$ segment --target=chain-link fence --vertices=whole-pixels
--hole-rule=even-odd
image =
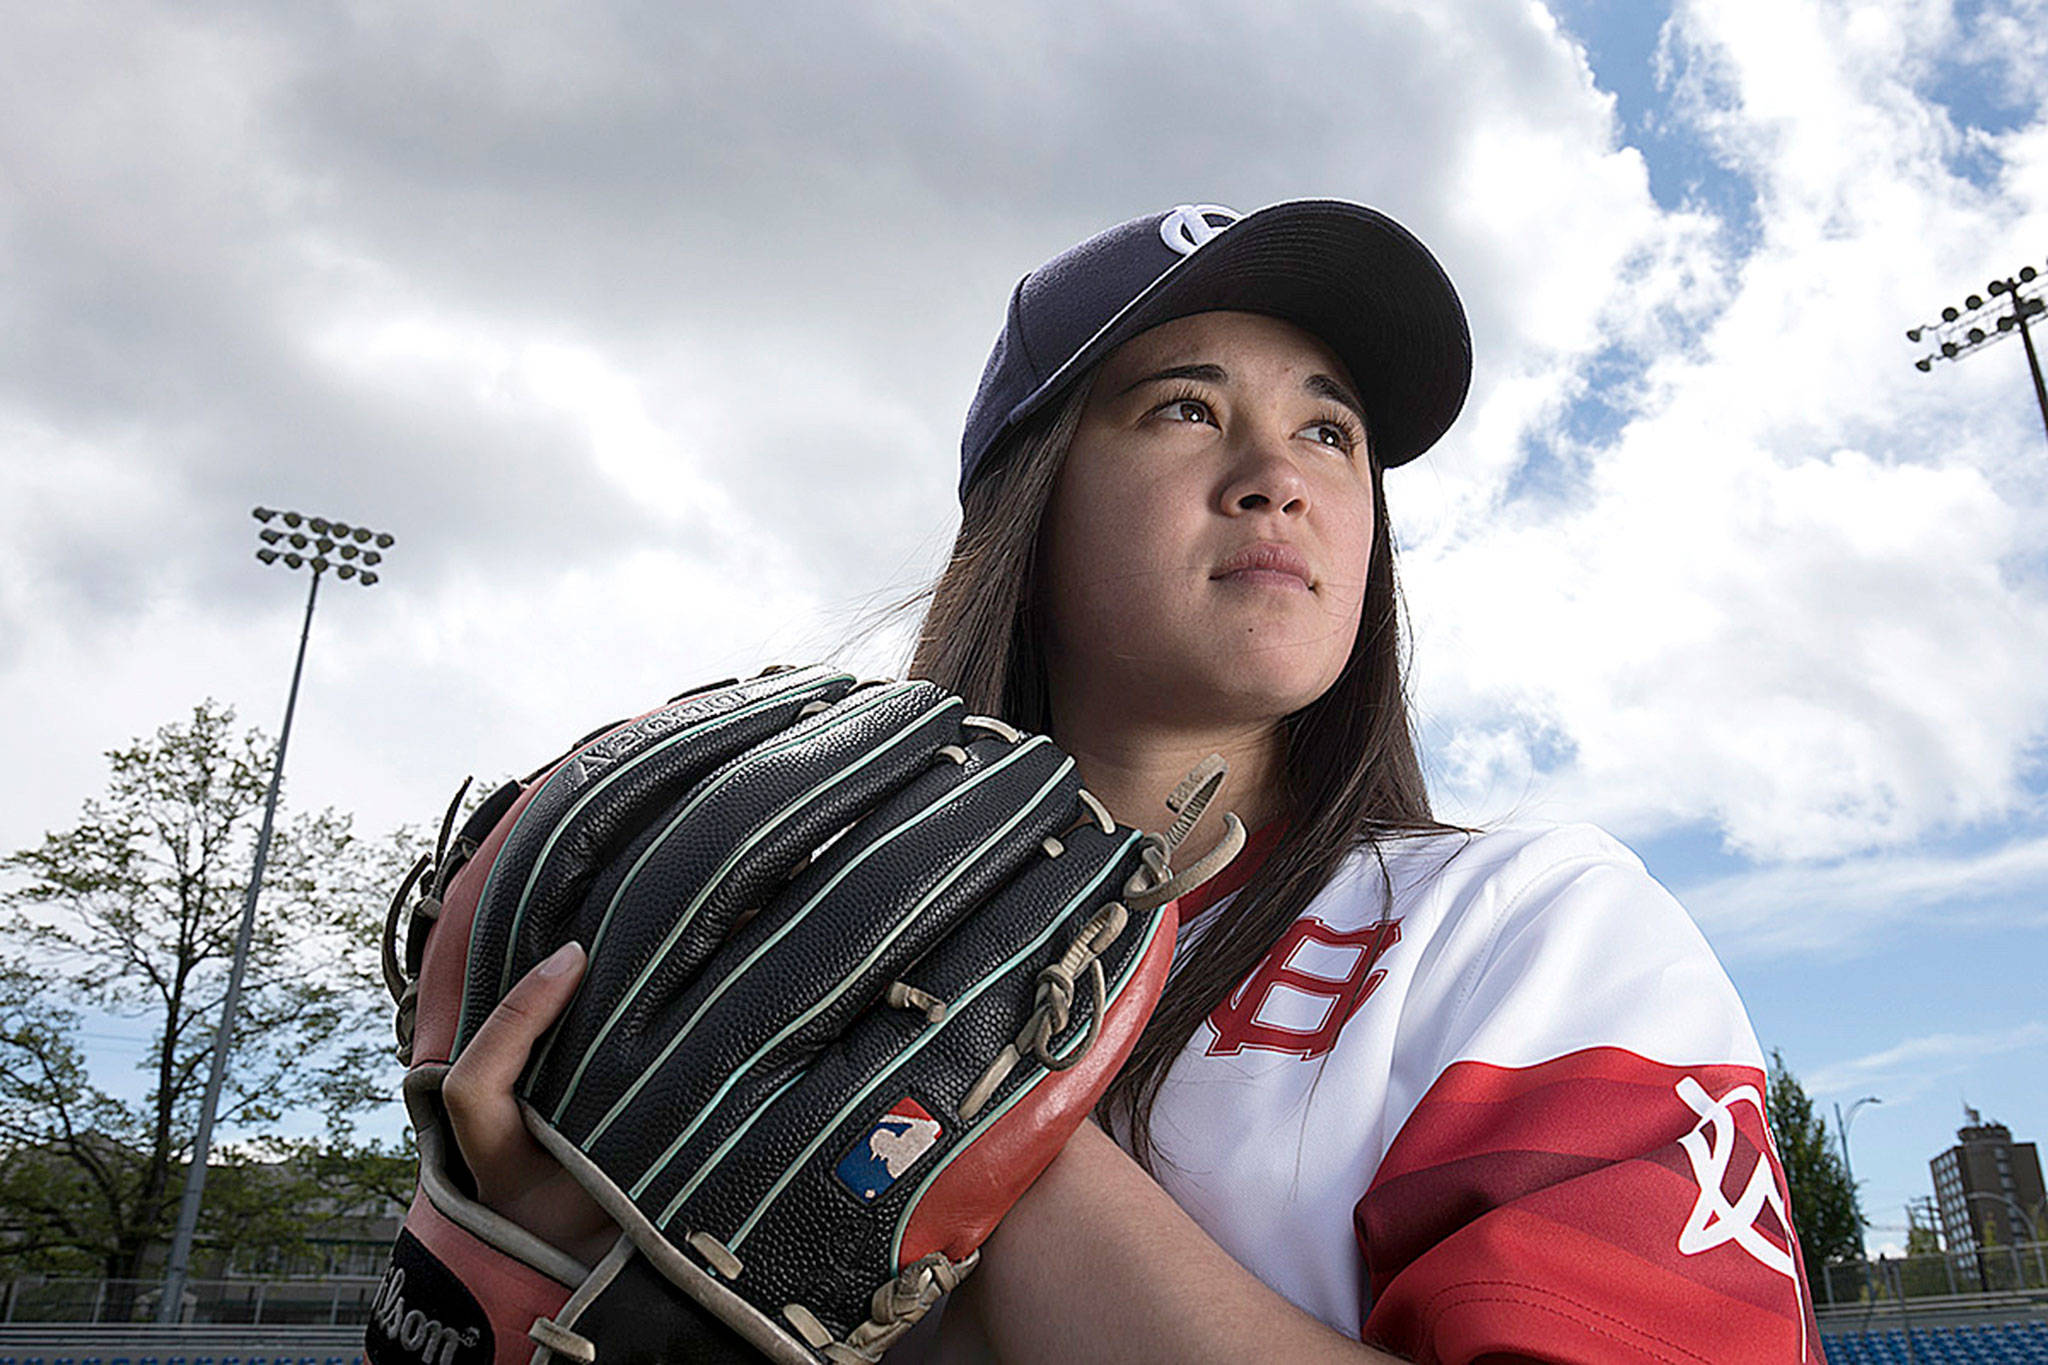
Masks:
[[[1824,1308],[2048,1289],[2048,1243],[2027,1243],[1979,1250],[1808,1266],[1815,1307]],[[188,1282],[181,1321],[197,1324],[361,1324],[367,1322],[379,1281],[375,1275],[298,1278],[196,1280]],[[156,1321],[161,1282],[25,1277],[0,1284],[0,1323],[116,1323]]]
[[[188,1280],[180,1321],[193,1324],[344,1325],[366,1323],[379,1281],[376,1276],[342,1276],[311,1279]],[[138,1281],[23,1277],[0,1285],[0,1323],[123,1323],[156,1321],[162,1281]]]
[[[1808,1266],[1814,1302],[1820,1307],[1903,1300],[2048,1289],[2048,1243],[2037,1242],[1983,1249]]]

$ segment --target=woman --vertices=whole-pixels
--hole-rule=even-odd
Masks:
[[[966,424],[961,481],[964,521],[911,665],[980,709],[1054,736],[1113,814],[1144,825],[1158,793],[1210,751],[1230,761],[1231,804],[1257,834],[1238,861],[1183,912],[1174,979],[1099,1117],[1081,1130],[986,1244],[981,1268],[949,1305],[939,1353],[972,1359],[983,1336],[1003,1360],[1491,1360],[1821,1360],[1762,1107],[1762,1061],[1739,1001],[1694,926],[1628,852],[1591,828],[1456,831],[1432,821],[1407,721],[1384,472],[1425,452],[1456,416],[1470,376],[1469,342],[1458,299],[1426,249],[1382,214],[1338,201],[1294,201],[1244,216],[1187,205],[1111,228],[1022,280]],[[610,1240],[595,1210],[565,1211],[567,1180],[526,1137],[511,1100],[512,1078],[575,984],[574,954],[518,986],[450,1076],[445,1099],[484,1200],[569,1249]]]

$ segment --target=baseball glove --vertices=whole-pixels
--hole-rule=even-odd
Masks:
[[[533,777],[495,792],[451,841],[453,805],[438,846],[394,896],[385,953],[421,1160],[420,1183],[367,1330],[371,1360],[421,1365],[514,1360],[872,1362],[975,1264],[981,1242],[1087,1116],[1135,1042],[1165,980],[1175,934],[1174,899],[1227,863],[1244,837],[1234,815],[1218,848],[1178,874],[1169,859],[1222,781],[1213,757],[1167,799],[1178,818],[1164,835],[1116,825],[1051,741],[966,712],[961,700],[924,681],[862,683],[834,669],[808,666],[700,689],[587,739]],[[517,1089],[528,1128],[624,1230],[598,1266],[586,1266],[475,1202],[439,1102],[442,1078],[494,1006],[524,972],[570,939],[588,946],[588,968],[574,1000],[528,1064]]]

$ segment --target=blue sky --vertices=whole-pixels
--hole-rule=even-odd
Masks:
[[[1441,447],[1388,480],[1415,630],[1415,693],[1440,806],[1462,820],[1593,819],[1626,838],[1699,919],[1773,1045],[1827,1105],[1879,1094],[1854,1127],[1854,1160],[1883,1246],[1969,1104],[2047,1141],[2048,1008],[2039,986],[2048,944],[2048,454],[2016,345],[1917,374],[1903,330],[2048,249],[2048,9],[2041,0],[1595,0],[1229,4],[963,7],[918,3],[696,15],[608,0],[568,10],[335,6],[216,12],[131,0],[118,23],[55,6],[16,15],[0,79],[0,705],[32,721],[0,733],[0,761],[38,778],[0,792],[0,848],[69,822],[103,778],[99,754],[216,696],[269,727],[281,713],[299,598],[248,560],[251,504],[296,505],[394,528],[404,547],[384,585],[322,605],[293,750],[293,793],[379,829],[433,818],[462,773],[523,770],[598,719],[766,661],[835,653],[869,608],[914,589],[949,543],[957,427],[1015,278],[1102,225],[1174,204],[1340,194],[1389,210],[1438,252],[1471,313],[1478,366],[1467,412]],[[864,647],[879,669],[903,641],[887,631]],[[120,1063],[116,1024],[87,1039]]]

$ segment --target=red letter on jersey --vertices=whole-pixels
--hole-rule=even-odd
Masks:
[[[1207,1047],[1208,1056],[1234,1056],[1251,1047],[1312,1059],[1329,1051],[1343,1027],[1384,979],[1386,971],[1375,967],[1383,953],[1399,941],[1399,920],[1384,920],[1353,931],[1336,931],[1314,917],[1296,920],[1243,984],[1214,1009],[1208,1021],[1218,1036]],[[1303,1028],[1278,1015],[1289,1006],[1298,1018],[1301,1006],[1321,1002],[1319,1020]],[[1341,977],[1312,971],[1320,958],[1333,966],[1349,959]]]

